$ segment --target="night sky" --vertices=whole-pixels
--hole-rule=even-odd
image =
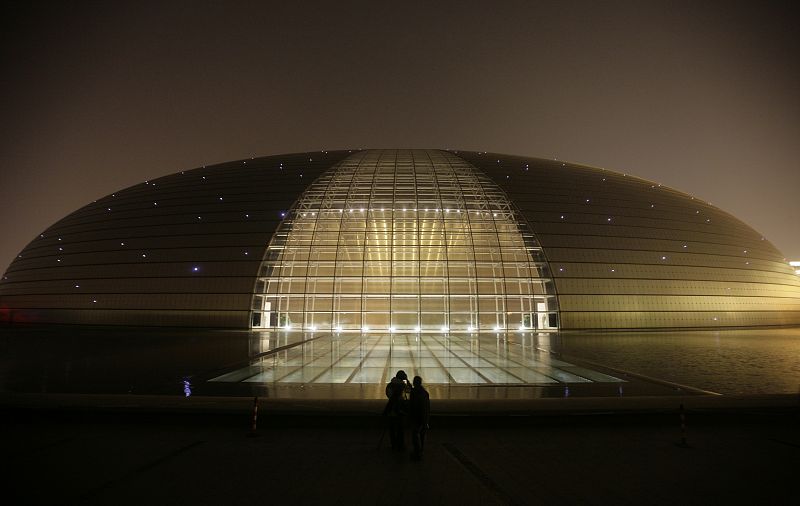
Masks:
[[[31,239],[64,215],[102,196],[144,180],[203,165],[254,156],[325,149],[408,147],[484,150],[559,159],[612,169],[660,182],[712,202],[759,230],[790,259],[800,259],[800,165],[800,64],[797,3],[754,2],[375,2],[232,2],[114,2],[3,3],[2,40],[0,174],[0,272]]]

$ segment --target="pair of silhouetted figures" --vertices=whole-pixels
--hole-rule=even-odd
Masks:
[[[423,386],[421,376],[415,376],[411,385],[409,385],[406,373],[401,369],[386,386],[387,403],[383,413],[389,420],[389,427],[391,446],[394,451],[401,451],[405,449],[405,440],[404,433],[407,420],[410,429],[413,448],[412,458],[418,460],[422,457],[426,432],[429,427],[430,405],[429,395]]]

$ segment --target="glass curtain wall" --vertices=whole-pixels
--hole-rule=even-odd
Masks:
[[[413,332],[470,332],[557,328],[555,296],[541,249],[500,188],[467,162],[447,152],[423,150],[367,150],[351,155],[314,181],[287,214],[271,241],[260,268],[253,301],[252,327],[310,331]]]

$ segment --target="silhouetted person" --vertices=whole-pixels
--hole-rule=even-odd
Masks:
[[[422,384],[422,378],[416,375],[413,379],[413,387],[410,394],[409,411],[413,449],[412,458],[418,460],[422,458],[424,447],[426,431],[429,427],[430,409],[430,399],[428,393]]]
[[[387,385],[385,390],[388,400],[383,415],[389,417],[389,426],[391,446],[393,450],[399,451],[404,449],[404,433],[405,419],[408,410],[407,375],[403,370],[399,370]]]

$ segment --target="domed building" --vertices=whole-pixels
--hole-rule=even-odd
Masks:
[[[387,149],[319,152],[262,157],[184,171],[121,190],[81,208],[48,228],[19,254],[0,280],[0,321],[78,324],[173,326],[337,332],[507,332],[520,330],[698,328],[800,325],[800,280],[773,245],[746,224],[700,199],[630,175],[551,160],[477,152]]]

